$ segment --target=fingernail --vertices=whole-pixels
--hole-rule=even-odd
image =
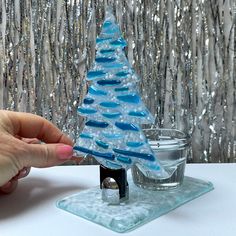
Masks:
[[[19,172],[17,176],[15,177],[18,179],[24,178],[25,177],[29,174],[30,170],[30,168],[25,168],[27,167],[24,168],[20,171]]]
[[[11,187],[12,183],[13,182],[9,181],[1,187],[2,190],[7,189]]]
[[[71,158],[73,154],[73,147],[68,145],[61,145],[56,147],[56,151],[58,158],[62,160],[66,160]]]
[[[0,193],[7,194],[11,193],[12,192],[16,189],[18,182],[17,180],[12,180],[14,179],[11,180],[3,186],[1,187],[0,188]]]

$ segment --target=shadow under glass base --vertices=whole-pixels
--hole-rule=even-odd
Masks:
[[[182,185],[175,189],[160,191],[152,191],[139,188],[133,184],[132,178],[129,178],[129,198],[128,202],[117,205],[109,205],[101,199],[101,190],[98,186],[67,197],[57,202],[58,207],[71,213],[86,219],[120,233],[130,231],[160,216],[165,214],[178,207],[214,189],[213,183],[185,176]]]

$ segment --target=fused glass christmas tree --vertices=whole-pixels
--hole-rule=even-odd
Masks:
[[[183,172],[185,168],[169,169],[162,161],[163,167],[149,144],[142,130],[141,125],[153,123],[154,119],[144,104],[138,92],[138,78],[127,59],[124,50],[126,43],[112,14],[111,10],[107,9],[104,23],[100,34],[97,39],[96,56],[94,64],[87,74],[87,79],[90,83],[87,94],[78,110],[79,114],[85,117],[85,125],[83,130],[77,140],[74,149],[79,154],[84,156],[91,155],[95,157],[101,165],[100,168],[107,167],[110,171],[107,176],[113,178],[116,172],[122,171],[121,179],[126,175],[126,170],[134,165],[140,169],[143,174],[153,180],[169,178],[175,176],[175,170],[182,169]],[[119,204],[110,204],[110,201],[105,201],[101,192],[101,186],[85,190],[71,196],[61,199],[57,204],[58,207],[79,216],[118,232],[127,232],[140,226],[213,189],[213,187],[211,183],[188,177],[184,179],[183,184],[174,190],[168,191],[151,191],[137,187],[129,174],[129,200]],[[172,153],[176,153],[178,146],[166,145],[165,155]],[[100,173],[100,184],[104,173]],[[181,157],[185,153],[181,147]],[[112,191],[117,192],[117,189],[111,189]],[[161,154],[159,158],[161,161]]]
[[[164,178],[168,177],[171,173],[167,173],[162,167],[153,151],[150,147],[147,140],[142,131],[141,124],[153,123],[154,119],[152,115],[143,103],[138,91],[138,83],[139,79],[132,68],[126,57],[124,49],[127,45],[116,22],[111,10],[107,9],[105,18],[100,35],[96,40],[96,55],[94,64],[87,74],[87,79],[90,83],[87,94],[78,110],[79,114],[86,117],[85,126],[76,143],[74,150],[79,154],[94,156],[100,164],[111,169],[130,168],[133,164],[137,164],[146,176],[153,177]]]

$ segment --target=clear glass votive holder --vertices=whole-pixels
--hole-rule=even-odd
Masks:
[[[152,178],[145,176],[138,166],[139,165],[134,165],[131,169],[132,176],[134,184],[142,188],[152,190],[166,190],[175,188],[181,185],[183,181],[184,177],[185,167],[187,158],[189,154],[190,139],[186,134],[178,130],[172,129],[163,129],[144,129],[143,131],[152,149],[156,155],[161,164],[165,169],[169,173],[174,172],[170,177],[164,179]]]

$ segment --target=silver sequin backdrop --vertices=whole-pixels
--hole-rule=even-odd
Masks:
[[[108,3],[112,6],[125,38],[128,43],[127,56],[137,73],[141,78],[140,91],[146,104],[156,118],[156,125],[160,127],[177,128],[190,134],[192,138],[192,158],[188,161],[199,162],[236,162],[235,90],[236,84],[236,0],[116,0],[112,1],[96,0],[0,0],[0,108],[35,113],[48,119],[73,137],[78,133],[82,120],[76,115],[76,108],[84,96],[88,85],[85,80],[86,72],[94,60],[95,52],[95,40],[104,17],[104,9]]]

